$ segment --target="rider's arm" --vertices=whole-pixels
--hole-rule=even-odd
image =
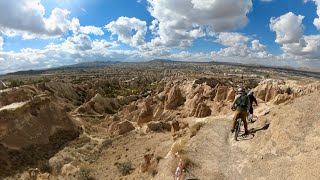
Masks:
[[[231,105],[231,109],[234,109],[236,104],[236,98],[233,102],[232,107]]]
[[[231,107],[231,109],[234,109],[235,105],[235,101],[234,101]]]
[[[258,104],[256,98],[254,96],[254,101],[257,106]]]

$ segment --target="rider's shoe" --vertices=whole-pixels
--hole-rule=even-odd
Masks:
[[[249,135],[249,131],[247,131],[243,134],[245,135]]]
[[[234,129],[231,129],[231,133],[234,133]]]

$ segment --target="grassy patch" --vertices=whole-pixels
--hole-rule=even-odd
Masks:
[[[118,163],[114,164],[116,165],[118,170],[122,175],[126,175],[130,174],[130,171],[133,170],[132,163],[130,161],[127,161]]]

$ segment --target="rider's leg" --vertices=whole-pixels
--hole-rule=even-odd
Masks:
[[[247,120],[246,120],[248,113],[246,112],[242,112],[241,114],[241,118],[244,124],[245,132],[247,135],[249,133],[248,129]]]
[[[252,105],[249,109],[249,114],[251,114],[253,118],[253,109]]]
[[[238,118],[240,112],[238,111],[236,111],[234,116],[232,125],[231,130],[234,130],[236,122],[236,121]]]

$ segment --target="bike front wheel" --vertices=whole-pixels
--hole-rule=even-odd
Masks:
[[[241,119],[238,119],[236,122],[235,131],[234,138],[237,142],[237,138],[239,134],[241,125]]]

